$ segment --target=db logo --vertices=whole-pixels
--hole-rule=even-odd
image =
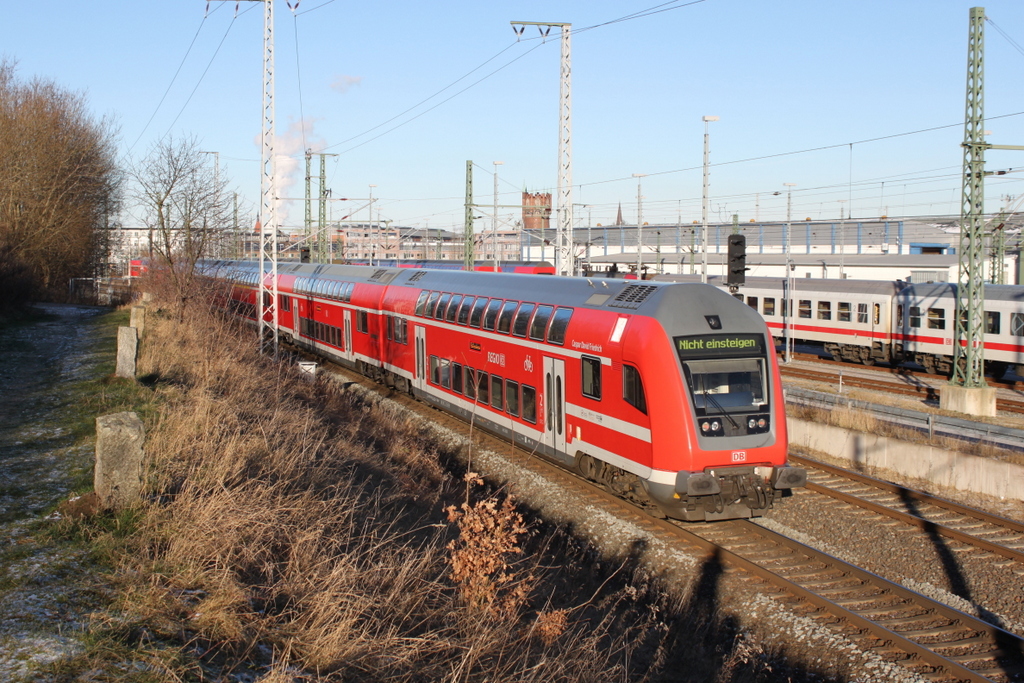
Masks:
[[[533,371],[534,365],[532,359],[529,355],[525,357],[524,366],[524,370],[529,373]]]
[[[732,462],[745,462],[746,458],[746,451],[735,451],[731,453]]]

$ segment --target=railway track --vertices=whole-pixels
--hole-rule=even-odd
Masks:
[[[926,532],[954,540],[1018,563],[1024,572],[1024,523],[1008,519],[912,489],[796,455],[790,454],[789,459],[806,467],[809,473],[806,489],[901,522]]]
[[[1018,636],[746,520],[700,524],[691,524],[659,519],[563,469],[523,452],[517,453],[520,466],[558,484],[580,500],[587,501],[690,554],[704,555],[705,567],[712,565],[743,582],[750,589],[775,601],[781,608],[803,615],[891,663],[898,664],[935,683],[958,681],[1024,681],[1024,642]],[[393,399],[415,412],[473,439],[474,443],[497,452],[508,451],[508,443],[483,433],[452,416],[431,409],[406,395],[391,395]],[[338,373],[380,393],[380,386],[365,378],[340,368]]]
[[[870,378],[842,375],[841,382],[845,386],[908,396],[919,397],[938,402],[939,398],[939,389],[924,382],[910,384],[893,381],[881,381]],[[780,366],[782,378],[793,378],[833,384],[839,383],[841,369],[837,372],[785,366]],[[997,410],[1011,413],[1024,414],[1024,402],[1003,398],[997,398]],[[934,374],[925,376],[935,379]]]

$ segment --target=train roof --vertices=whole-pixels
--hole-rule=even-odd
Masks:
[[[695,282],[678,283],[626,280],[610,278],[554,277],[548,275],[374,267],[333,264],[279,264],[279,274],[301,277],[371,283],[396,287],[406,286],[437,291],[579,308],[601,309],[624,313],[638,313],[658,318],[669,330],[692,330],[695,319],[699,321],[712,314],[720,317],[723,330],[763,330],[764,322],[754,310],[715,287]],[[210,265],[225,275],[244,263],[243,271],[258,270],[258,264],[251,262],[218,262]],[[693,331],[711,331],[710,322]]]

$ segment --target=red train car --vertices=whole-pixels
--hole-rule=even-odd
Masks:
[[[626,498],[655,506],[672,518],[696,520],[759,516],[783,490],[805,484],[805,471],[788,465],[784,404],[772,340],[763,319],[749,307],[713,287],[700,284],[674,284],[451,271],[289,263],[279,268],[279,331],[285,340],[410,393],[574,470]],[[205,265],[209,276],[232,282],[231,305],[236,313],[255,321],[257,263],[219,262]]]

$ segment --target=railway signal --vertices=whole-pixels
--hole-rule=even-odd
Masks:
[[[730,234],[728,237],[728,250],[727,275],[726,284],[732,287],[737,287],[745,283],[745,273],[747,269],[745,264],[746,248],[746,240],[745,235],[739,234]]]

